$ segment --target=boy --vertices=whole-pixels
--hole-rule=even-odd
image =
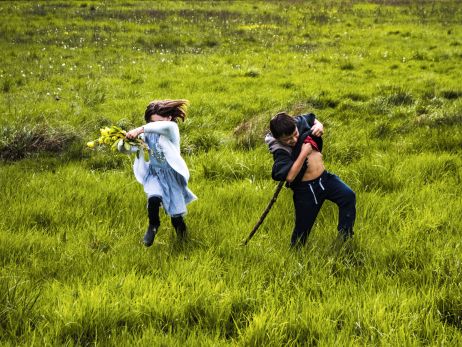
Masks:
[[[282,111],[270,120],[270,133],[265,137],[265,141],[268,145],[270,151],[273,155],[274,162],[272,170],[272,178],[277,181],[287,181],[286,185],[293,190],[293,198],[295,210],[295,225],[291,239],[291,247],[304,245],[324,200],[331,200],[339,206],[339,214],[338,231],[344,240],[353,236],[353,228],[356,212],[356,202],[355,193],[337,176],[325,170],[322,157],[322,144],[323,126],[312,113],[305,115],[293,117]]]

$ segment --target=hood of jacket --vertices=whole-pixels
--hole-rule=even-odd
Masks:
[[[278,150],[281,149],[289,153],[290,154],[292,153],[292,149],[290,146],[284,145],[276,139],[273,137],[271,133],[267,133],[265,137],[265,142],[268,146],[269,150],[272,154]]]

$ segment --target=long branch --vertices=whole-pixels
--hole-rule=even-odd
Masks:
[[[245,241],[244,239],[243,245],[246,245],[254,235],[258,229],[259,227],[263,222],[276,200],[285,182],[286,181],[280,181],[274,193],[272,198],[268,204],[265,210],[256,224],[249,235]]]

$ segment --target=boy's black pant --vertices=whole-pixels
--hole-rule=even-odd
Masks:
[[[327,199],[337,204],[339,208],[339,213],[338,230],[345,238],[353,235],[353,230],[356,214],[356,200],[355,193],[337,176],[326,171],[324,171],[322,175],[314,180],[301,182],[292,188],[295,211],[295,225],[291,239],[291,245],[294,246],[298,244],[305,244],[318,213],[323,203]]]

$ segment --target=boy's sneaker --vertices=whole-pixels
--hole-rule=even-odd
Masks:
[[[340,229],[339,232],[339,237],[340,237],[344,240],[342,241],[346,241],[352,238],[353,238],[354,233],[352,229]]]
[[[150,247],[153,244],[155,236],[157,232],[157,228],[153,226],[149,225],[143,239],[143,242],[146,247]]]

